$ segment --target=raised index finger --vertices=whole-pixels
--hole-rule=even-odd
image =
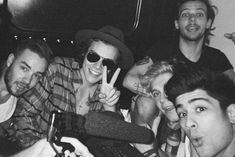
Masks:
[[[113,86],[116,81],[119,74],[121,70],[122,69],[118,68],[117,69],[114,74],[110,82],[111,86],[112,84]]]
[[[104,66],[103,68],[102,79],[102,83],[107,83],[107,66]]]

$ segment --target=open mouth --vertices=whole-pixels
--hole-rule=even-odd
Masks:
[[[89,69],[89,72],[94,75],[97,76],[101,75],[101,72],[99,71],[97,71],[93,69]]]
[[[18,89],[16,90],[23,91],[28,89],[27,85],[21,83],[17,83],[16,88]]]
[[[200,147],[203,145],[202,137],[194,137],[196,138],[191,138],[190,140],[195,148]]]
[[[190,32],[194,32],[198,30],[200,28],[196,25],[190,25],[185,28]]]

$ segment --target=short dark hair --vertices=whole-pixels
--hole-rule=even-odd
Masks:
[[[214,4],[213,6],[209,0],[178,0],[176,5],[175,12],[175,20],[178,20],[179,18],[179,13],[181,6],[185,3],[189,1],[197,1],[201,2],[205,4],[207,9],[207,19],[211,19],[211,24],[210,28],[206,30],[205,35],[205,43],[209,44],[209,36],[213,36],[214,35],[210,32],[212,31],[216,28],[214,27],[212,27],[215,17],[217,13],[218,9]]]
[[[15,57],[16,57],[20,56],[23,51],[23,50],[28,49],[29,49],[40,56],[40,57],[45,58],[48,63],[49,64],[53,58],[53,53],[51,49],[43,40],[35,39],[29,39],[25,40],[22,40],[16,47],[14,51],[14,53]]]
[[[232,80],[225,75],[221,73],[217,73],[209,70],[209,69],[202,68],[197,66],[184,64],[178,64],[175,68],[175,72],[171,79],[168,82],[165,87],[165,90],[168,97],[172,102],[175,102],[175,99],[179,96],[185,93],[191,92],[197,89],[200,89],[205,91],[210,96],[216,99],[220,102],[220,106],[223,111],[226,111],[226,109],[230,104],[235,103],[235,86]]]

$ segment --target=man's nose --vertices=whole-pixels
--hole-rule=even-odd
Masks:
[[[99,60],[99,61],[94,64],[94,65],[97,69],[101,68],[102,64],[102,59]]]
[[[197,126],[197,124],[193,117],[188,115],[186,120],[186,124],[185,124],[187,129],[195,129]]]
[[[28,75],[24,77],[24,81],[26,84],[30,84],[32,82],[33,76],[32,74],[28,74]]]
[[[196,16],[195,14],[190,14],[189,17],[189,21],[191,22],[195,22]]]

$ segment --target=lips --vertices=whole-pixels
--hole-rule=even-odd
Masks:
[[[200,28],[199,27],[198,25],[188,25],[187,27],[186,25],[186,30],[190,31],[191,32],[196,31]]]
[[[202,146],[203,144],[203,142],[202,137],[191,137],[190,140],[194,147],[197,148]]]
[[[89,71],[90,73],[96,76],[102,75],[101,74],[101,72],[94,69],[91,69],[90,67]]]
[[[27,85],[24,83],[17,83],[16,86],[17,84],[17,89],[21,91],[26,90],[28,89],[28,85]]]

